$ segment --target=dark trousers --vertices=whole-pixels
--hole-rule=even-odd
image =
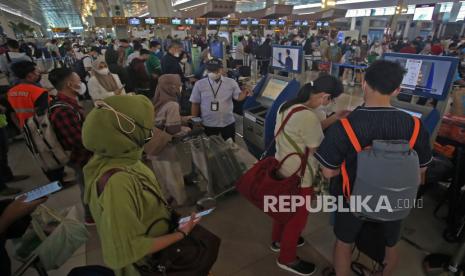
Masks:
[[[13,179],[13,174],[8,164],[8,140],[6,130],[6,128],[0,128],[0,190],[6,187],[5,183],[11,179],[12,177]]]
[[[9,239],[18,238],[22,236],[27,229],[30,223],[31,217],[28,215],[16,221],[11,225],[8,228],[5,233],[0,233],[0,275],[10,276],[11,272],[11,264],[10,259],[6,250],[5,247],[6,240]],[[6,208],[13,200],[4,200],[0,202],[0,216]]]
[[[221,135],[224,140],[226,140],[230,138],[234,141],[235,141],[235,123],[233,123],[229,125],[224,127],[205,127],[205,134],[208,136]]]

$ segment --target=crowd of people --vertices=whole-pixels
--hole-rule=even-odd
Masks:
[[[225,61],[232,67],[249,66],[252,60],[260,61],[260,74],[268,73],[272,44],[303,46],[305,54],[321,57],[321,62],[369,64],[362,84],[365,105],[351,112],[342,110],[329,117],[320,112],[322,107],[329,106],[343,91],[348,82],[345,71],[341,79],[324,73],[301,88],[296,98],[282,105],[277,115],[276,130],[295,107],[305,109],[292,116],[283,128],[285,135],[276,138],[276,158],[281,160],[291,153],[309,150],[310,154],[300,189],[301,196],[313,195],[314,177],[319,171],[327,178],[338,178],[343,161],[347,166],[347,172],[351,180],[355,180],[357,157],[339,120],[348,117],[363,149],[376,140],[409,139],[415,125],[409,115],[390,106],[390,97],[398,94],[404,71],[399,64],[377,59],[386,52],[462,56],[465,48],[465,39],[456,38],[439,40],[417,38],[413,41],[383,39],[370,41],[363,35],[360,40],[347,37],[340,43],[324,35],[309,36],[298,34],[286,37],[272,36],[261,38],[256,35],[241,38],[230,61],[213,58],[208,43],[215,40],[224,41],[229,52],[233,50],[228,42],[219,37],[188,36],[183,39],[169,36],[162,40],[132,39],[82,41],[77,39],[58,41],[53,39],[41,46],[9,39],[1,50],[0,69],[7,79],[0,103],[0,114],[5,114],[9,124],[19,133],[31,118],[47,117],[64,151],[70,152],[69,161],[56,169],[43,171],[50,181],[64,181],[64,166],[72,168],[80,188],[86,224],[96,224],[101,241],[104,262],[118,275],[138,275],[137,267],[145,265],[146,258],[185,238],[196,226],[198,220],[193,218],[173,231],[167,223],[152,224],[156,220],[170,220],[170,212],[162,198],[171,196],[177,202],[186,196],[171,187],[183,181],[162,176],[160,170],[174,170],[176,161],[168,144],[163,155],[151,158],[154,167],[150,169],[143,163],[143,149],[147,143],[157,138],[154,129],[175,136],[183,136],[191,131],[188,122],[194,117],[201,117],[206,136],[219,135],[226,139],[235,139],[234,103],[244,101],[252,92],[227,75]],[[278,267],[300,275],[312,275],[316,270],[315,265],[296,256],[296,248],[306,243],[300,236],[306,224],[308,213],[304,206],[285,224],[277,221],[273,222],[271,250],[280,254],[277,260]],[[352,246],[363,225],[363,220],[349,213],[336,213],[334,229],[337,240],[334,251],[334,275],[349,276]],[[14,175],[8,165],[8,140],[5,126],[0,128],[0,196],[18,195],[21,190],[5,184],[22,180],[28,176]],[[392,275],[398,261],[397,246],[400,237],[401,221],[382,223],[386,249],[383,275]],[[5,204],[0,220],[0,233],[6,233],[17,220],[26,218],[44,199],[26,203],[20,198]],[[428,133],[422,124],[415,147],[420,163],[419,171],[423,172],[432,159]],[[198,45],[202,50],[199,72],[192,72],[191,45]],[[301,162],[291,157],[279,171],[284,177],[292,175]],[[192,90],[188,97],[191,106],[189,114],[182,114],[182,96],[188,90]],[[3,268],[9,267],[8,256],[3,246],[6,236],[2,235],[1,262]],[[91,99],[96,107],[89,113],[85,112],[78,101]],[[122,170],[107,175],[114,167]],[[102,178],[106,178],[104,189],[100,185]],[[342,195],[343,191],[337,188],[336,195]],[[456,80],[463,81],[459,75]]]

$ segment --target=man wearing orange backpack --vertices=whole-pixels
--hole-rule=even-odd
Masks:
[[[327,177],[338,177],[332,180],[331,194],[343,201],[343,205],[347,208],[354,195],[365,195],[384,196],[390,201],[402,198],[414,199],[424,173],[432,158],[428,132],[420,120],[391,106],[390,99],[398,95],[405,71],[398,63],[382,60],[374,62],[367,70],[362,87],[364,94],[364,105],[357,108],[347,117],[329,128],[322,143],[314,155],[323,167],[323,174]],[[335,212],[334,231],[337,239],[333,254],[333,262],[336,276],[348,276],[351,272],[351,258],[353,245],[368,222],[379,226],[375,236],[369,238],[374,242],[379,239],[384,245],[384,260],[380,260],[383,266],[382,275],[392,275],[398,260],[396,246],[401,234],[401,223],[410,210],[394,210],[399,212],[384,213],[344,212],[339,210]],[[389,163],[386,153],[394,150],[402,154],[395,163]],[[400,182],[406,189],[396,189],[391,186]],[[409,166],[396,166],[400,162]],[[398,192],[408,190],[408,194]],[[391,202],[395,209],[396,202]],[[383,154],[372,154],[378,151]]]

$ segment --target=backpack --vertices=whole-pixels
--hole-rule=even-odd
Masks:
[[[81,81],[85,82],[85,79],[88,74],[86,70],[85,69],[83,61],[86,58],[92,58],[89,56],[85,56],[83,57],[75,62],[74,61],[73,67],[73,71],[77,73],[81,79]]]
[[[48,171],[64,167],[68,163],[70,155],[59,142],[49,116],[54,108],[63,107],[74,109],[73,107],[65,103],[60,102],[56,102],[49,107],[48,114],[38,117],[40,116],[35,115],[28,119],[27,120],[24,129],[26,143],[32,153],[44,171]],[[79,116],[79,120],[81,120],[80,114],[76,112]]]
[[[344,197],[348,200],[353,200],[355,196],[360,196],[362,201],[368,196],[372,196],[367,205],[373,212],[361,207],[360,213],[352,213],[360,218],[377,221],[392,221],[401,220],[407,217],[413,207],[420,182],[419,163],[419,159],[417,154],[413,149],[419,134],[420,126],[420,122],[418,118],[412,117],[414,121],[414,130],[410,141],[400,140],[374,140],[371,146],[364,149],[363,150],[348,119],[341,119],[342,125],[350,141],[357,153],[357,168],[354,186],[351,193],[351,187],[345,161],[343,163],[341,167],[341,171],[343,182],[343,189]],[[376,210],[382,197],[386,197],[393,212],[384,209],[379,209],[377,213]],[[408,206],[399,204],[399,202],[408,202]],[[388,205],[383,204],[383,207]]]

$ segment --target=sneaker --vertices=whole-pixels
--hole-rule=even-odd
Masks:
[[[94,222],[93,218],[85,218],[84,223],[84,225],[89,226],[95,226],[95,220]]]
[[[296,261],[290,264],[286,265],[282,264],[277,260],[277,263],[278,267],[284,270],[288,271],[297,275],[305,276],[309,276],[314,274],[317,270],[315,264],[298,259]]]
[[[22,190],[18,188],[15,188],[7,187],[1,190],[0,191],[0,196],[10,196],[15,195],[21,193]]]
[[[25,175],[16,175],[11,178],[6,180],[5,182],[8,183],[12,183],[22,181],[29,178],[31,176]]]
[[[272,242],[270,248],[273,252],[279,252],[280,250],[280,243],[278,242]],[[299,237],[297,244],[297,247],[301,247],[305,245],[305,239],[304,241],[303,237]]]

